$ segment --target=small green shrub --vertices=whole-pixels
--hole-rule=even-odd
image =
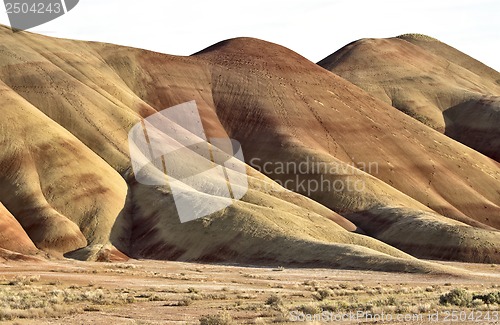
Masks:
[[[473,300],[477,300],[476,299],[483,301],[486,304],[500,304],[500,291],[496,292],[492,292],[482,295],[475,295],[473,296]]]
[[[469,306],[472,302],[473,298],[471,294],[464,289],[460,289],[456,288],[447,293],[440,296],[440,300],[439,301],[441,305],[446,305],[465,306]]]

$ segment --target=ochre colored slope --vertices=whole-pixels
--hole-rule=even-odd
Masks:
[[[0,202],[0,247],[4,249],[23,254],[35,254],[37,251],[37,249],[24,230],[14,217],[10,213]]]
[[[137,184],[131,171],[128,155],[127,133],[131,126],[140,121],[140,117],[157,112],[143,100],[141,91],[133,92],[129,87],[146,83],[140,76],[142,68],[136,69],[136,78],[124,81],[101,57],[93,47],[101,49],[102,45],[51,39],[26,33],[15,34],[4,28],[2,34],[3,44],[0,74],[2,82],[2,109],[6,118],[2,127],[2,200],[38,247],[50,252],[67,253],[72,257],[99,260],[102,254],[95,250],[113,251],[111,244],[133,257],[251,262],[315,264],[319,265],[401,271],[426,271],[440,268],[423,263],[379,241],[352,233],[357,227],[334,212],[313,201],[290,192],[279,194],[283,190],[277,186],[272,193],[263,192],[261,188],[274,188],[272,181],[255,172],[249,183],[257,189],[251,190],[244,202],[214,216],[208,225],[204,219],[181,225],[168,188],[149,187]],[[197,73],[194,80],[178,80],[177,84],[193,91],[178,95],[180,100],[196,94],[197,84],[204,82]],[[210,135],[224,132],[215,114],[209,122],[215,125],[207,130]],[[147,88],[150,93],[156,91],[159,98],[169,96],[161,89]],[[195,97],[204,112],[214,111],[210,106],[204,106],[200,98]],[[196,73],[203,71],[203,66],[190,65]],[[182,59],[178,59],[180,72],[186,72]],[[298,255],[294,250],[295,246],[304,251]],[[122,48],[115,47],[117,58]],[[285,241],[289,246],[273,244]],[[258,181],[266,186],[254,185]],[[127,65],[136,64],[132,59]]]

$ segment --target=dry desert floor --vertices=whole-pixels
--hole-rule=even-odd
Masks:
[[[351,270],[292,268],[273,268],[136,260],[123,263],[97,263],[67,260],[43,262],[9,262],[0,264],[0,321],[15,324],[275,324],[300,322],[315,323],[366,323],[389,324],[403,323],[418,324],[436,323],[451,324],[498,324],[499,302],[487,304],[480,299],[500,291],[500,265],[451,263],[445,264],[466,270],[463,276],[404,274]],[[457,295],[448,297],[454,305],[440,303],[440,297],[453,291]],[[467,306],[461,307],[462,298]]]

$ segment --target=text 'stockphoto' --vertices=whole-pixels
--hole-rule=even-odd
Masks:
[[[0,324],[188,324],[211,325],[275,324],[500,324],[500,58],[498,1],[329,1],[190,1],[4,0],[0,13],[0,313]]]

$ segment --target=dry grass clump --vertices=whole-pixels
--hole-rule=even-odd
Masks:
[[[455,288],[449,292],[440,296],[439,301],[441,305],[448,306],[453,305],[451,306],[470,307],[475,308],[492,305],[496,305],[500,304],[500,291],[487,292],[480,294],[470,294],[467,290],[459,288]]]
[[[33,283],[41,281],[40,280],[40,276],[36,275],[30,276],[24,276],[18,275],[8,282],[8,285],[29,285]]]
[[[134,301],[133,297],[126,293],[98,288],[91,288],[87,287],[83,288],[73,286],[65,288],[58,288],[51,285],[46,285],[34,284],[40,280],[39,276],[18,276],[5,283],[0,284],[0,320],[11,320],[19,318],[29,319],[43,317],[56,317],[83,310],[89,311],[95,309],[92,305],[98,306],[130,303]]]
[[[137,265],[125,263],[116,263],[109,265],[113,268],[122,269],[136,269],[138,268]]]
[[[233,319],[229,313],[225,312],[222,312],[215,315],[206,315],[199,318],[200,325],[229,325],[234,324],[234,323]]]
[[[265,304],[271,306],[275,307],[283,304],[283,301],[281,297],[275,294],[273,294],[267,298]]]
[[[193,301],[192,299],[188,297],[184,297],[184,298],[178,301],[176,305],[177,306],[185,306],[183,307],[191,305],[192,301]]]
[[[436,41],[438,40],[434,38],[423,34],[415,33],[405,33],[407,34],[403,34],[396,37],[402,39],[403,39],[407,38],[412,39],[430,41]]]
[[[318,289],[313,295],[314,298],[320,301],[323,301],[333,295],[333,291],[328,289]]]

